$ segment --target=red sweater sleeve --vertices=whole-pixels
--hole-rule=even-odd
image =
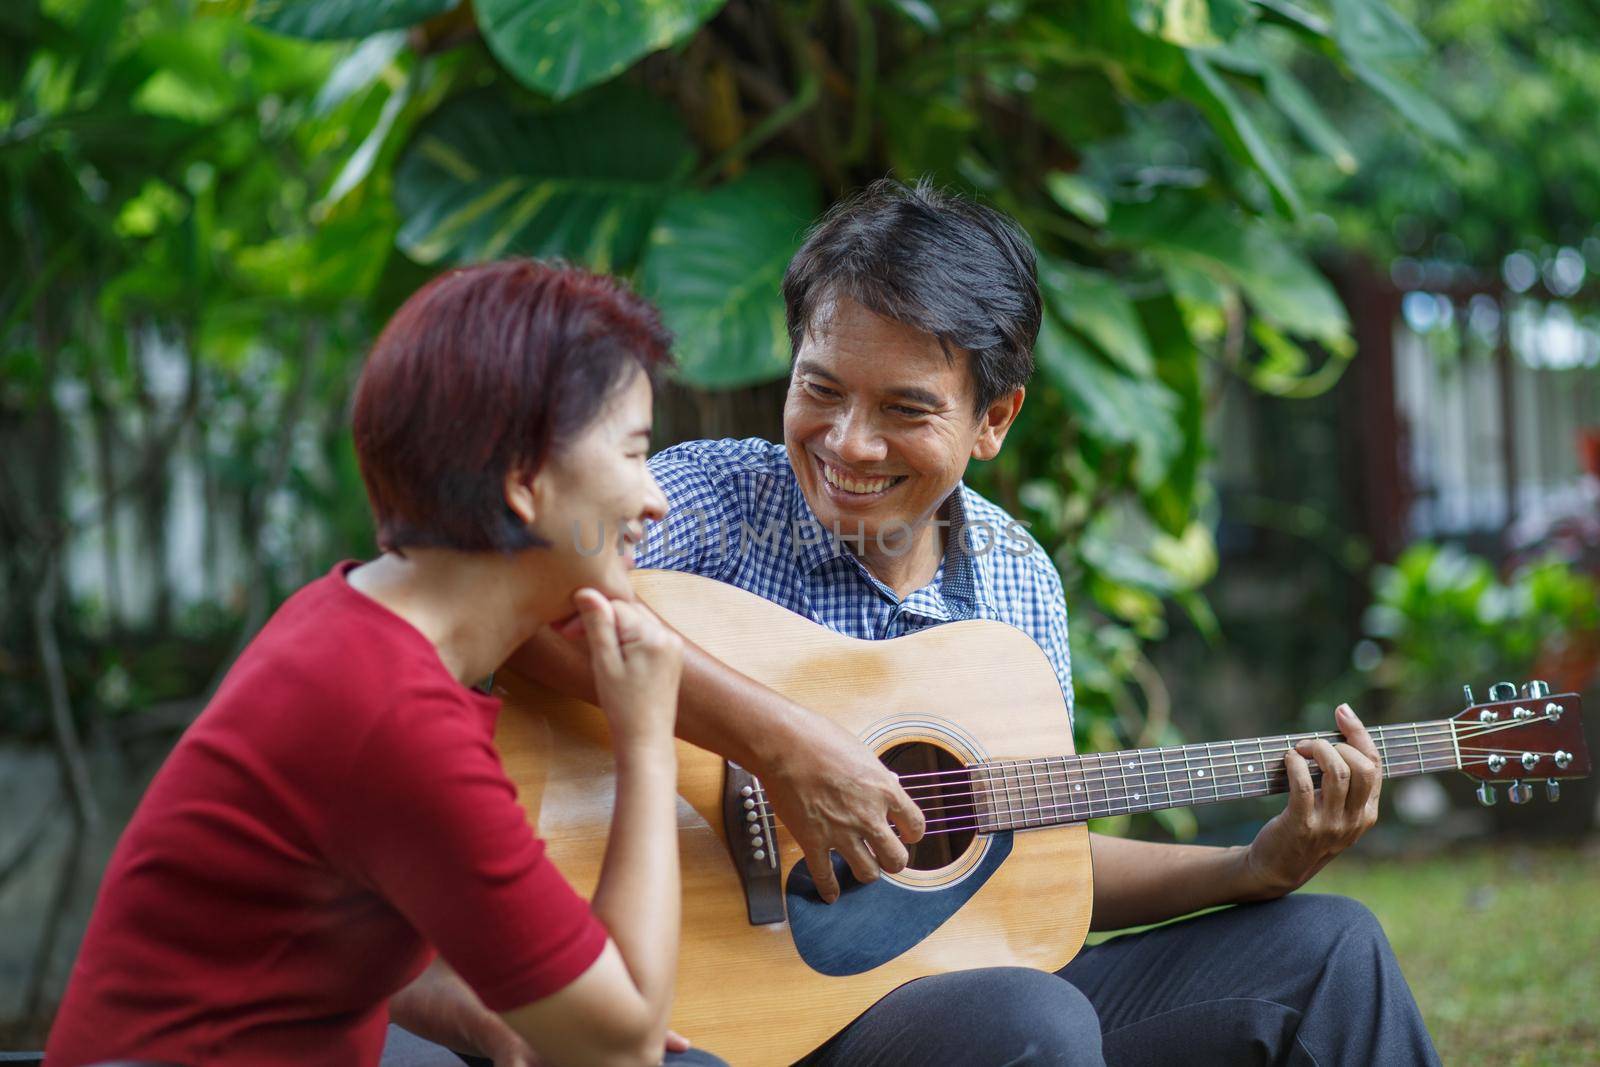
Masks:
[[[534,836],[495,750],[482,710],[469,705],[467,695],[443,689],[410,694],[379,720],[357,750],[344,795],[333,798],[332,855],[347,858],[350,876],[371,886],[397,909],[493,1011],[507,1011],[558,991],[590,967],[606,945],[608,932],[546,856],[543,842]]]

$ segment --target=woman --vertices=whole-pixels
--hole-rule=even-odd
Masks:
[[[379,1062],[392,997],[397,1018],[501,1063],[660,1063],[676,964],[679,902],[672,739],[680,658],[678,638],[628,598],[632,546],[666,503],[646,468],[653,372],[667,361],[669,340],[652,308],[610,279],[526,260],[451,271],[414,294],[383,331],[362,373],[353,414],[355,442],[383,553],[368,564],[343,563],[290,598],[250,645],[154,780],[115,852],[47,1048],[52,1067],[130,1058],[190,1064],[371,1064]],[[610,844],[592,904],[584,903],[545,858],[491,746],[498,701],[474,688],[543,624],[588,639],[599,701],[611,725],[618,773]],[[596,526],[615,538],[619,552],[593,550]]]

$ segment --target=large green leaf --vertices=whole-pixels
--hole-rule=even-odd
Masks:
[[[768,165],[708,192],[683,192],[670,199],[654,228],[641,270],[641,289],[658,302],[666,322],[676,335],[680,372],[689,382],[702,387],[727,388],[776,379],[787,372],[790,355],[780,288],[783,273],[819,206],[817,184],[810,174],[796,167]]]
[[[1413,87],[1390,73],[1376,62],[1365,62],[1350,58],[1349,64],[1352,71],[1371,88],[1379,93],[1404,117],[1421,130],[1441,142],[1459,150],[1465,149],[1465,139],[1458,125],[1448,111],[1422,91]]]
[[[1341,49],[1347,57],[1364,60],[1420,59],[1427,51],[1427,43],[1415,29],[1383,0],[1333,0],[1334,32]]]
[[[1140,489],[1151,490],[1160,484],[1184,445],[1174,414],[1179,402],[1158,380],[1129,378],[1111,366],[1061,323],[1052,309],[1043,318],[1035,350],[1042,372],[1056,385],[1086,435],[1114,446],[1132,446],[1135,455],[1134,478]]]
[[[1195,102],[1222,136],[1225,143],[1243,160],[1254,165],[1266,179],[1278,205],[1290,215],[1299,215],[1302,209],[1300,198],[1277,151],[1223,75],[1197,50],[1186,53],[1194,77],[1194,85],[1190,92]]]
[[[1254,18],[1254,10],[1246,0],[1128,0],[1129,14],[1135,25],[1145,32],[1184,47],[1214,45],[1231,37],[1242,26]]]
[[[1056,261],[1043,261],[1040,265],[1040,280],[1053,309],[1071,326],[1094,342],[1111,360],[1128,373],[1141,378],[1154,374],[1154,364],[1149,345],[1132,302],[1123,292],[1116,280],[1103,273]]]
[[[258,0],[252,11],[253,20],[269,30],[297,37],[317,39],[361,38],[377,32],[410,26],[443,13],[457,6],[460,0]]]
[[[496,57],[525,85],[556,98],[563,98],[612,77],[646,54],[668,47],[687,37],[725,4],[724,0],[477,0],[475,8],[481,32]]]
[[[1345,309],[1324,276],[1300,254],[1266,226],[1220,204],[1199,201],[1191,197],[1168,195],[1144,204],[1118,204],[1107,227],[1121,240],[1156,254],[1158,259],[1167,257],[1184,266],[1199,268],[1240,287],[1258,314],[1288,332],[1343,349],[1348,347],[1349,322]]]
[[[641,92],[617,85],[567,104],[543,108],[517,107],[501,93],[483,91],[456,98],[435,111],[416,132],[396,168],[395,197],[402,221],[398,241],[410,256],[423,263],[478,260],[509,254],[566,257],[600,270],[625,271],[633,266],[664,198],[693,163],[693,151],[685,134],[667,105]]]

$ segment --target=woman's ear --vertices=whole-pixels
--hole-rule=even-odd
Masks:
[[[536,476],[522,470],[511,470],[506,474],[504,484],[504,495],[507,505],[518,517],[524,526],[532,527],[540,510],[537,504],[537,494],[535,488]]]
[[[972,452],[972,457],[979,460],[991,460],[997,455],[1010,428],[1021,410],[1025,396],[1025,388],[1019,387],[1013,391],[998,398],[980,415],[978,431]]]

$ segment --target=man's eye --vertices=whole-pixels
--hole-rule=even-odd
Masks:
[[[838,394],[833,390],[813,382],[808,382],[806,385],[807,389],[816,396],[829,399],[837,397]]]
[[[891,409],[900,414],[911,417],[921,417],[927,414],[925,410],[899,405],[895,405]]]

